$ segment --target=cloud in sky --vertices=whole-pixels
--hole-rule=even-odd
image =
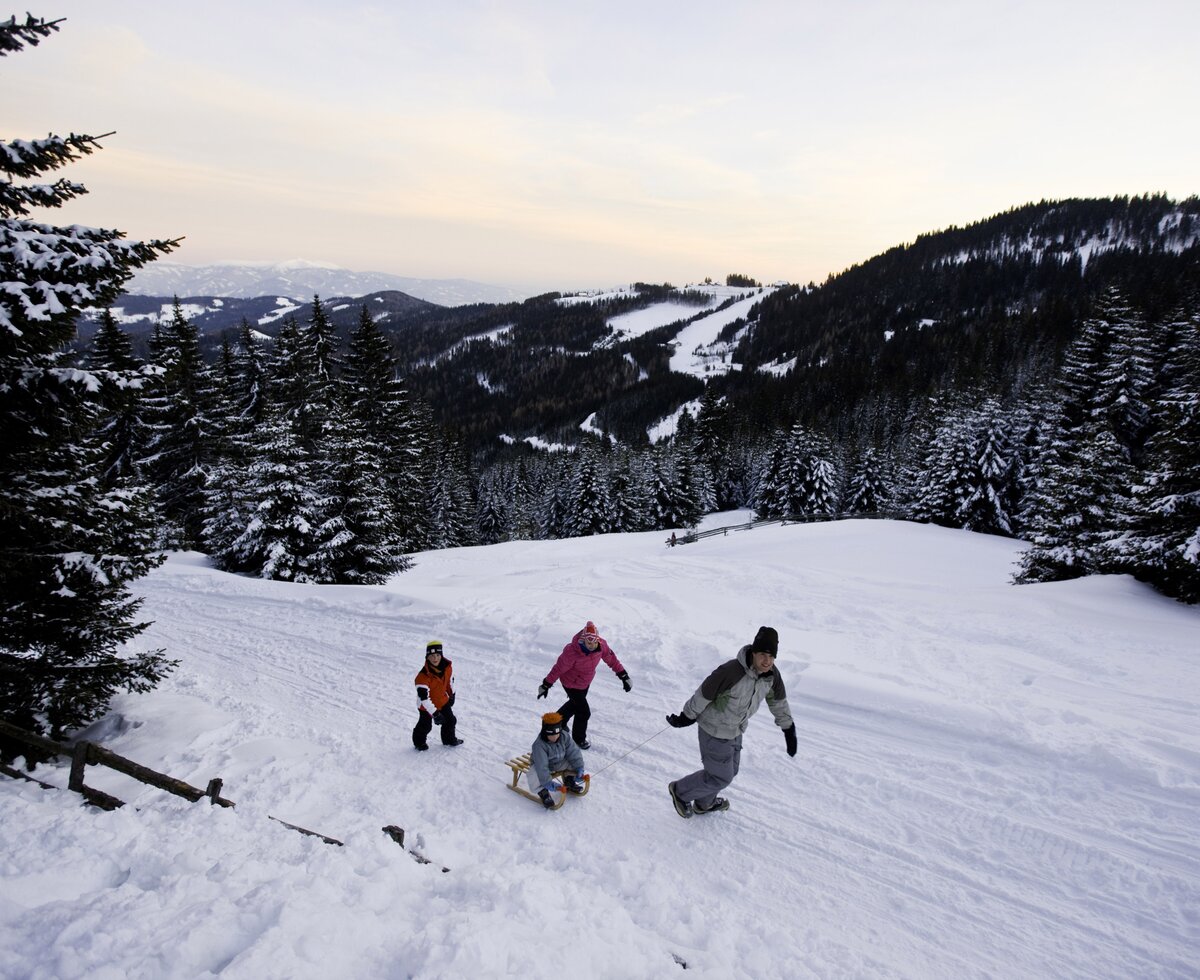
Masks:
[[[104,151],[68,171],[92,193],[63,212],[65,220],[123,228],[136,237],[186,235],[179,261],[306,258],[411,276],[452,277],[563,289],[639,280],[684,282],[735,271],[770,280],[815,281],[914,236],[1044,198],[1165,192],[1180,197],[1200,193],[1200,133],[1191,122],[1200,91],[1193,39],[1200,35],[1200,4],[1188,2],[859,2],[837,5],[801,2],[572,4],[533,2],[235,4],[220,0],[190,7],[119,0],[61,0],[37,16],[68,18],[61,32],[39,47],[0,61],[8,139],[54,132],[116,132]]]

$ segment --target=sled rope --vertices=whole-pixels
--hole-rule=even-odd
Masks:
[[[602,773],[628,756],[667,730],[667,727],[664,727],[639,744],[635,746],[619,757],[608,764],[596,773],[597,776]]]

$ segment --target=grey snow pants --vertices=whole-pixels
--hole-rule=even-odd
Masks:
[[[674,790],[681,800],[699,804],[703,808],[711,806],[718,792],[731,784],[739,769],[742,746],[742,734],[732,739],[718,739],[698,727],[698,739],[703,768],[677,781]]]

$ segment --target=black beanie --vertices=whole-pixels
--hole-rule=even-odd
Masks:
[[[764,652],[776,656],[778,652],[778,633],[774,628],[763,626],[758,629],[751,647],[751,652]]]

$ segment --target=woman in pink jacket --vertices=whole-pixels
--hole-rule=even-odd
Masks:
[[[586,736],[590,710],[586,697],[600,661],[604,661],[614,672],[622,683],[625,692],[632,690],[628,674],[607,643],[599,634],[593,623],[589,621],[564,648],[553,667],[538,688],[538,699],[545,698],[556,681],[560,680],[569,699],[559,710],[564,726],[572,720],[572,739],[582,749],[591,748]]]

